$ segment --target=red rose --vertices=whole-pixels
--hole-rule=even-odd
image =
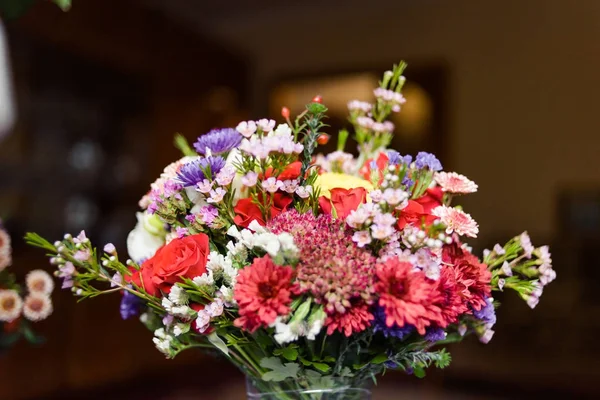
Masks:
[[[424,213],[430,214],[433,209],[437,207],[442,205],[443,199],[443,192],[440,186],[433,188],[427,189],[426,193],[421,197],[415,200],[418,203],[423,206]]]
[[[297,179],[300,175],[302,163],[299,161],[295,161],[288,165],[277,177],[277,179],[282,181],[289,180]],[[273,176],[273,168],[268,168],[265,172],[265,178],[269,178]]]
[[[246,228],[255,219],[260,225],[264,226],[266,223],[259,207],[249,198],[240,199],[234,208],[235,215],[234,219],[234,223],[239,226]],[[292,202],[293,198],[289,195],[285,193],[278,192],[274,194],[273,204],[270,210],[270,217],[274,218],[286,209]]]
[[[416,227],[420,227],[423,223],[427,224],[431,224],[436,218],[435,216],[431,215],[425,211],[424,207],[418,202],[414,200],[409,200],[408,204],[405,208],[401,210],[398,219],[398,229],[402,230],[407,225]]]
[[[352,211],[357,209],[359,205],[366,202],[367,192],[364,188],[345,189],[339,188],[330,189],[331,199],[327,199],[324,195],[319,198],[319,204],[323,212],[328,214],[332,214],[332,206],[335,210],[337,219],[345,219],[350,213]]]
[[[160,248],[153,257],[145,261],[142,265],[139,271],[135,270],[133,274],[125,277],[127,282],[132,282],[141,287],[152,296],[158,296],[161,291],[166,293],[170,292],[171,286],[176,283],[181,281],[181,278],[193,278],[201,275],[206,272],[207,259],[209,252],[209,239],[207,235],[201,233],[178,239],[174,239],[168,244]]]
[[[389,159],[386,152],[381,152],[378,157],[376,162],[377,168],[379,172],[380,177],[379,178],[379,183],[381,183],[383,179],[383,170],[387,167],[389,163]],[[361,168],[359,172],[365,180],[371,181],[371,164],[374,159],[368,159]]]

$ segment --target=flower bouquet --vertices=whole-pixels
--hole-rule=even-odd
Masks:
[[[0,354],[22,337],[32,343],[42,343],[42,338],[35,334],[31,326],[31,322],[36,322],[46,319],[53,311],[52,303],[50,296],[54,288],[54,281],[48,273],[42,270],[34,270],[29,272],[26,277],[26,292],[17,281],[15,276],[6,269],[12,264],[12,255],[11,240],[8,232],[3,228],[0,220]],[[27,292],[26,297],[22,297]]]
[[[199,137],[191,148],[181,136],[175,140],[185,157],[169,165],[141,200],[137,225],[128,238],[129,259],[122,261],[111,243],[98,252],[83,232],[75,237],[68,235],[53,244],[34,234],[27,234],[26,241],[47,251],[65,285],[82,299],[112,292],[122,293],[121,312],[124,319],[140,314],[140,320],[153,332],[156,348],[170,358],[189,348],[215,349],[247,374],[249,398],[302,399],[367,398],[366,385],[388,369],[399,369],[420,377],[428,366],[446,367],[451,360],[443,345],[475,333],[484,343],[492,338],[496,304],[492,291],[515,290],[533,309],[544,288],[555,276],[547,246],[534,249],[526,233],[492,249],[480,261],[462,241],[462,237],[476,237],[479,227],[470,215],[450,203],[457,196],[477,191],[477,185],[462,175],[442,171],[442,165],[434,155],[422,152],[414,158],[388,149],[395,126],[386,118],[403,107],[404,62],[384,74],[372,103],[356,101],[349,102],[349,120],[358,145],[358,157],[344,151],[350,130],[339,131],[336,152],[318,156],[315,149],[330,138],[324,132],[327,109],[318,95],[293,121],[287,108],[281,109],[285,122],[278,125],[272,120],[244,121],[235,128],[215,129]]]

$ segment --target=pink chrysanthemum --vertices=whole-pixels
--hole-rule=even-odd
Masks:
[[[432,214],[438,217],[445,226],[446,224],[446,233],[449,234],[455,232],[460,235],[464,235],[475,238],[479,231],[478,225],[470,215],[456,208],[444,206],[438,206],[432,210]]]
[[[372,269],[376,262],[375,257],[367,250],[359,248],[352,240],[352,231],[346,229],[344,225],[332,219],[329,214],[316,217],[311,213],[300,214],[294,209],[281,214],[268,223],[268,228],[275,233],[287,232],[291,234],[299,250],[299,263],[297,267],[297,282],[302,293],[310,293],[319,304],[323,304],[328,315],[328,322],[335,325],[333,330],[337,329],[347,334],[349,332],[343,324],[350,321],[351,332],[358,332],[365,329],[371,316],[361,312],[361,307],[372,304],[373,284]]]
[[[234,321],[234,325],[250,332],[255,332],[258,328],[268,326],[276,321],[277,316],[287,315],[290,311],[291,296],[293,289],[292,279],[293,271],[291,267],[275,265],[269,256],[265,255],[264,257],[254,259],[253,264],[239,271],[234,289],[234,298],[238,303],[240,317]]]
[[[464,194],[473,193],[477,191],[478,185],[473,182],[463,175],[459,174],[455,172],[437,172],[434,177],[435,181],[440,185],[443,191],[456,194]]]
[[[437,282],[439,291],[441,295],[436,305],[441,309],[441,321],[438,325],[443,328],[457,321],[459,316],[467,312],[468,308],[462,296],[460,291],[463,286],[458,284],[459,277],[456,270],[449,266],[443,266],[440,272],[440,276]]]
[[[402,262],[396,259],[391,259],[384,263],[377,265],[375,273],[377,280],[375,288],[380,297],[379,304],[384,310],[386,318],[385,323],[387,327],[413,325],[420,334],[424,336],[427,327],[433,324],[439,324],[443,322],[441,310],[436,304],[441,302],[441,295],[437,288],[437,282],[428,279],[423,271],[415,271],[413,265],[407,262]]]
[[[327,326],[327,334],[330,335],[337,330],[344,334],[347,338],[353,334],[367,329],[372,321],[374,320],[374,316],[369,311],[369,306],[363,303],[363,304],[350,308],[344,314],[335,313],[328,316],[325,322],[325,326]]]

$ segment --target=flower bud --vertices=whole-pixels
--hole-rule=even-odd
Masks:
[[[289,119],[290,115],[290,111],[288,107],[282,107],[281,112],[282,117],[286,119],[286,120]]]

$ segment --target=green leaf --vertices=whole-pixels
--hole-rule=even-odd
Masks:
[[[299,359],[301,363],[305,366],[309,366],[312,365],[312,362],[301,357]]]
[[[372,359],[371,363],[376,364],[381,364],[387,361],[389,357],[388,356],[387,354],[383,353],[378,355]]]
[[[336,359],[335,358],[330,356],[327,356],[323,358],[323,361],[326,362],[336,362]]]
[[[314,102],[309,104],[306,107],[309,112],[313,114],[318,114],[325,113],[328,109],[323,104]]]
[[[262,375],[262,379],[266,381],[270,381],[279,382],[289,378],[296,378],[298,374],[300,368],[297,363],[290,363],[282,364],[279,358],[275,357],[271,357],[267,358],[263,358],[260,362],[260,366],[267,369],[269,369],[272,371],[267,372]]]
[[[283,350],[283,354],[282,352],[283,357],[290,361],[294,361],[296,360],[298,356],[298,352],[295,348],[287,347],[284,349]]]
[[[327,364],[315,362],[312,363],[313,367],[322,372],[325,373],[329,372],[330,368]]]
[[[53,0],[54,3],[58,6],[64,11],[68,11],[71,7],[71,0]]]
[[[174,143],[175,147],[179,149],[185,157],[186,156],[194,157],[198,156],[198,153],[192,149],[187,140],[184,136],[179,133],[177,133],[174,138]]]
[[[424,369],[419,367],[414,369],[414,375],[418,378],[424,378],[426,375],[426,373]]]
[[[211,334],[207,336],[208,339],[210,343],[218,349],[222,351],[225,355],[229,356],[229,353],[228,348],[224,341],[218,336],[216,332],[212,332]]]

